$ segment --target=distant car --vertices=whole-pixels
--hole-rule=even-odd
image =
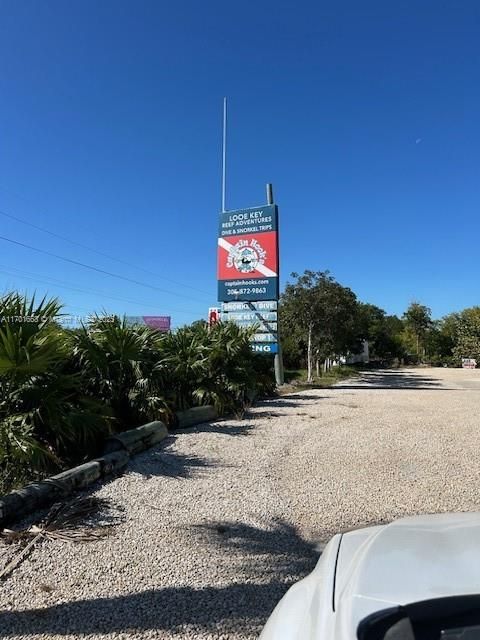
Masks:
[[[335,535],[326,546],[314,571],[301,581],[291,587],[274,610],[261,635],[261,640],[480,640],[480,513],[450,513],[435,515],[425,515],[403,518],[386,525],[374,526]]]

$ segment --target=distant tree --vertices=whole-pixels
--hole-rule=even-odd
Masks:
[[[456,342],[457,329],[458,319],[457,314],[450,314],[441,319],[433,321],[431,326],[427,334],[425,344],[427,354],[433,363],[449,362],[452,356],[452,352]]]
[[[295,336],[298,344],[303,344],[306,352],[307,380],[311,382],[315,359],[324,358],[352,351],[359,351],[360,339],[357,320],[358,303],[355,294],[348,288],[341,286],[327,271],[317,272],[306,270],[303,275],[291,273],[296,282],[287,284],[281,298],[280,315],[282,330],[291,336]]]
[[[432,327],[431,313],[431,309],[417,302],[412,302],[409,306],[407,310],[403,315],[406,329],[412,333],[415,339],[416,351],[417,356],[420,356],[420,345],[422,344],[424,352],[425,350],[425,340],[427,332]]]
[[[370,354],[372,358],[386,359],[401,358],[404,351],[402,344],[401,335],[404,327],[402,322],[396,315],[388,316],[384,310],[374,305],[366,303],[359,303],[358,319],[359,327],[365,340],[368,340]]]
[[[480,364],[480,306],[464,309],[461,313],[454,314],[454,321],[455,325],[454,334],[454,346],[452,350],[452,354],[457,364],[461,364],[461,358],[475,358]]]
[[[203,330],[207,325],[208,327],[208,323],[206,320],[202,319],[198,319],[194,321],[189,325],[192,329],[194,329]]]

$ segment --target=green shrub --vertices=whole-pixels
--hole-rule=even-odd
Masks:
[[[95,449],[96,444],[109,430],[108,416],[101,404],[83,395],[81,377],[66,370],[70,347],[70,336],[55,321],[62,307],[56,299],[35,301],[15,293],[9,293],[0,298],[0,470],[3,485],[14,485],[26,476],[34,477],[48,470],[57,469],[65,464],[82,459]]]
[[[124,320],[98,317],[87,325],[75,330],[64,330],[57,321],[61,306],[57,299],[36,301],[12,292],[0,298],[0,492],[26,481],[80,462],[98,453],[107,434],[136,426],[144,422],[159,419],[169,422],[175,411],[203,404],[214,404],[220,412],[242,413],[256,396],[273,393],[275,386],[271,359],[251,353],[250,342],[253,329],[243,329],[231,323],[218,324],[209,329],[205,323],[198,323],[165,335],[144,326],[128,326]]]

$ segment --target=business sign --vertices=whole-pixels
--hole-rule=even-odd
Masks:
[[[257,326],[257,332],[276,332],[278,327],[278,322],[270,322],[259,319],[258,318],[250,320],[236,320],[226,317],[228,318],[222,318],[223,322],[227,321],[234,322],[238,326],[244,328],[252,327]]]
[[[265,333],[259,332],[254,334],[251,339],[252,342],[257,342],[262,343],[264,342],[275,343],[278,341],[276,333]]]
[[[241,327],[255,327],[255,334],[251,337],[251,341],[260,343],[265,342],[275,343],[278,341],[277,334],[278,326],[277,317],[278,319],[277,311],[264,311],[260,309],[257,310],[252,308],[254,304],[259,305],[263,304],[269,309],[271,300],[263,303],[240,303],[245,305],[251,310],[231,311],[225,311],[220,314],[222,322],[233,322]],[[228,305],[233,305],[238,303],[225,303],[224,307]]]
[[[232,313],[228,314],[221,314],[221,318],[222,322],[232,322],[241,327],[250,327],[257,326],[257,332],[276,332],[278,323],[276,313],[267,313],[262,315],[245,313],[246,314],[236,313]]]
[[[253,325],[255,322],[272,321],[277,321],[277,312],[231,312],[229,313],[221,313],[220,317],[222,321],[233,321],[239,324],[243,322],[248,322]]]
[[[267,354],[265,355],[274,354],[278,354],[278,343],[252,343],[251,348],[254,353]]]
[[[252,311],[276,311],[279,303],[275,300],[269,300],[271,301],[249,302],[230,302],[222,303],[221,310],[222,308],[222,312],[229,312]]]
[[[464,368],[471,369],[475,369],[477,365],[476,359],[470,358],[462,358],[462,367]]]
[[[208,324],[210,327],[219,322],[220,318],[220,310],[216,307],[210,307],[208,313]]]
[[[166,332],[170,331],[171,323],[171,316],[126,316],[125,318],[126,322],[129,326],[140,325],[148,326],[155,329],[159,331]]]
[[[218,299],[223,302],[234,301],[257,301],[278,299],[278,236],[277,232],[278,214],[276,205],[264,205],[259,207],[244,209],[220,213],[218,241]]]

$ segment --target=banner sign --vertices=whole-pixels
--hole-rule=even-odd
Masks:
[[[126,323],[130,326],[139,325],[144,325],[158,330],[159,331],[166,332],[170,331],[171,321],[171,316],[125,316]]]
[[[278,238],[277,234],[278,214],[277,205],[264,205],[259,207],[220,213],[218,244],[218,299],[223,302],[234,301],[255,301],[278,299]]]
[[[477,365],[476,359],[472,358],[462,358],[462,368],[475,369]]]

